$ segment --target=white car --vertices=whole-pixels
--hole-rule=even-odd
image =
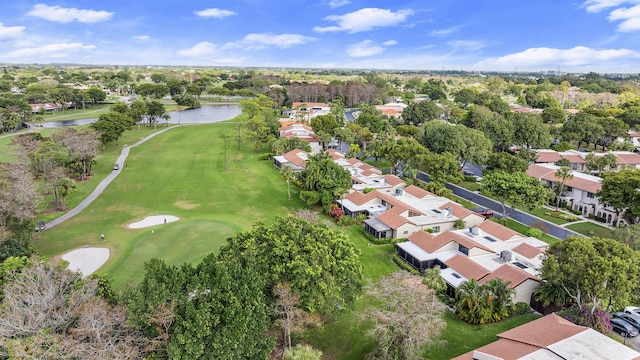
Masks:
[[[624,312],[631,314],[635,314],[640,315],[640,307],[634,306],[628,306],[624,308]]]

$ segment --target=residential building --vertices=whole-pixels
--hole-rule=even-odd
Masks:
[[[590,328],[574,324],[553,313],[546,316],[498,334],[498,340],[454,358],[454,360],[531,360],[535,359],[554,360],[582,359],[587,360],[640,360],[640,353],[627,346],[608,337]]]
[[[569,160],[569,166],[573,171],[584,172],[590,171],[586,167],[586,158],[591,152],[581,152],[574,150],[570,150],[562,152],[557,152],[553,150],[546,149],[542,149],[537,151],[538,156],[535,162],[539,164],[546,164],[557,165],[558,161],[563,158]],[[626,151],[612,151],[608,152],[602,152],[592,153],[596,156],[603,156],[610,153],[616,156],[617,167],[608,170],[616,171],[625,168],[633,167],[634,168],[640,168],[640,154]]]
[[[303,170],[306,166],[306,162],[308,159],[309,154],[299,149],[295,149],[288,152],[283,155],[274,156],[273,158],[275,166],[280,169],[285,165],[291,166],[294,171],[299,171]]]
[[[296,137],[305,142],[309,143],[312,149],[312,153],[316,153],[322,151],[322,141],[315,133],[311,127],[303,123],[298,122],[294,122],[282,127],[279,129],[280,137],[285,137],[290,139]]]
[[[573,178],[566,181],[564,191],[560,196],[561,200],[566,201],[570,208],[581,212],[583,216],[593,215],[604,218],[608,224],[612,224],[618,220],[615,209],[601,204],[595,194],[602,188],[602,178],[596,176],[585,174],[576,171],[572,173]],[[546,185],[550,187],[555,183],[560,182],[560,179],[555,176],[556,172],[560,167],[555,165],[545,164],[533,164],[528,167],[527,174],[542,181]]]
[[[485,218],[446,198],[437,196],[413,185],[404,188],[400,185],[396,185],[392,193],[389,189],[372,191],[365,194],[356,190],[337,201],[344,210],[346,215],[355,216],[363,214],[368,217],[364,222],[365,230],[376,238],[404,238],[420,230],[431,231],[435,233],[452,230],[457,220],[462,220],[466,226],[474,226],[481,223]]]
[[[441,267],[441,275],[447,283],[447,293],[452,296],[461,284],[472,278],[483,284],[492,279],[499,278],[510,282],[509,287],[515,289],[514,302],[530,303],[532,294],[539,285],[538,273],[541,266],[544,253],[548,247],[547,243],[535,238],[525,236],[495,222],[487,220],[475,226],[460,230],[450,230],[437,234],[422,231],[418,231],[408,237],[408,241],[396,244],[396,253],[420,272],[437,266]]]

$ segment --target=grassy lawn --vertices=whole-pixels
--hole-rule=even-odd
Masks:
[[[431,360],[447,360],[497,340],[496,335],[510,329],[539,318],[539,315],[530,314],[509,318],[497,323],[482,325],[471,325],[462,321],[452,311],[447,311],[445,315],[447,326],[443,333],[442,339],[447,341],[446,345],[439,347],[431,348],[425,351],[424,358]]]
[[[529,213],[538,217],[558,225],[562,225],[571,222],[566,220],[555,217],[545,215],[545,213],[553,212],[553,210],[551,210],[544,208],[539,208]]]
[[[594,236],[604,238],[612,238],[613,230],[606,227],[602,226],[589,222],[582,222],[580,223],[572,224],[565,227],[586,236]]]
[[[83,119],[90,118],[97,118],[100,114],[108,112],[112,104],[110,103],[106,103],[98,105],[88,107],[85,109],[73,109],[62,111],[53,112],[47,113],[43,116],[45,121],[45,122],[54,121],[62,121]]]
[[[482,185],[478,182],[471,182],[463,181],[459,183],[455,185],[457,185],[471,191],[475,192],[480,190],[481,186]]]
[[[196,263],[211,251],[216,251],[232,232],[248,229],[256,219],[262,218],[268,221],[276,214],[288,213],[305,206],[298,198],[296,190],[292,187],[292,200],[287,200],[286,184],[270,161],[259,161],[249,140],[244,142],[240,151],[234,145],[228,147],[227,168],[225,172],[223,143],[219,138],[221,133],[235,131],[234,124],[216,124],[180,127],[160,135],[132,150],[127,161],[128,165],[99,198],[80,214],[56,227],[41,233],[35,244],[39,253],[51,257],[82,246],[107,246],[111,251],[110,260],[99,271],[108,273],[114,280],[115,287],[120,288],[129,281],[141,279],[144,273],[143,263],[153,257],[164,259],[170,264]],[[178,216],[181,220],[177,222],[145,229],[127,229],[128,224],[148,216],[162,214]],[[119,149],[115,147],[102,154],[95,169],[99,179],[110,173]],[[97,185],[98,179],[78,192],[77,199],[69,199],[69,207]],[[100,244],[100,232],[105,234],[106,243]]]

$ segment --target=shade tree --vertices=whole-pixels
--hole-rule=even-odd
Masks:
[[[517,208],[522,208],[528,210],[533,210],[547,203],[552,197],[551,190],[545,187],[538,179],[531,177],[523,172],[517,172],[509,173],[502,171],[493,171],[484,175],[481,181],[482,192],[494,198],[501,203],[503,217],[506,218]]]

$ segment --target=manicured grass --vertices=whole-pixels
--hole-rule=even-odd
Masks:
[[[602,226],[589,222],[582,222],[580,223],[572,224],[565,227],[586,236],[592,236],[604,238],[612,238],[613,230],[606,227]]]
[[[442,335],[442,339],[447,341],[445,346],[431,348],[425,351],[424,355],[424,359],[435,360],[445,360],[450,359],[497,340],[496,335],[513,328],[541,317],[539,315],[531,314],[513,317],[504,320],[499,322],[485,325],[471,325],[461,320],[451,311],[446,311],[445,316],[447,326]]]
[[[457,184],[457,185],[466,189],[473,192],[478,191],[480,190],[481,186],[481,184],[477,182],[470,182],[464,181]]]
[[[545,213],[553,212],[553,210],[551,210],[544,208],[539,208],[529,213],[538,217],[558,225],[562,225],[571,222],[566,220],[555,217],[545,215]]]
[[[106,103],[98,105],[88,107],[85,109],[74,109],[62,111],[47,113],[43,116],[45,122],[54,121],[63,121],[83,119],[90,118],[97,118],[100,114],[108,112],[112,104],[110,103]]]
[[[286,183],[270,161],[258,161],[258,155],[253,153],[253,144],[247,139],[238,152],[235,142],[227,148],[227,171],[224,170],[224,149],[220,134],[235,132],[235,124],[214,124],[178,127],[160,135],[131,150],[126,167],[98,199],[80,214],[56,227],[41,233],[35,243],[40,254],[52,257],[72,249],[84,246],[108,246],[111,251],[110,261],[99,271],[108,273],[114,280],[115,287],[120,288],[129,281],[141,279],[144,272],[143,263],[153,257],[164,259],[170,264],[195,263],[212,251],[216,251],[229,235],[237,231],[248,229],[254,221],[260,218],[270,221],[276,214],[288,213],[305,206],[297,197],[297,189],[292,187],[292,200],[288,200]],[[128,224],[148,216],[163,214],[179,216],[181,221],[151,228],[134,230],[126,228]],[[100,178],[111,172],[114,160],[120,149],[105,152],[94,169]],[[80,190],[85,194],[74,200],[68,199],[69,206],[98,185],[94,178],[92,185]],[[105,233],[106,241],[100,244],[100,233]]]

